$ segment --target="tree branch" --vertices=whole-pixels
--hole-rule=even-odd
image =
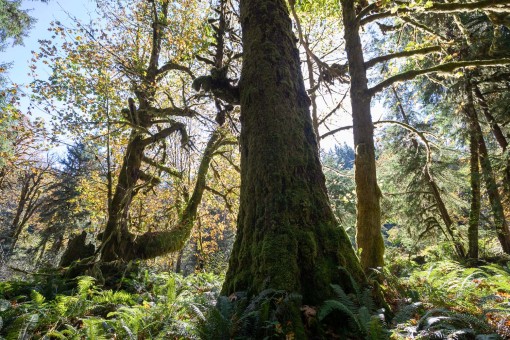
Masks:
[[[375,66],[376,64],[398,58],[409,57],[419,55],[424,55],[432,53],[441,51],[441,46],[432,46],[419,49],[406,51],[397,52],[392,54],[385,55],[377,57],[365,62],[365,67],[368,68]]]
[[[343,127],[342,127],[329,131],[326,133],[320,136],[321,141],[324,138],[334,134],[341,131],[348,130],[353,128],[353,126],[345,126]]]
[[[142,160],[146,163],[170,175],[176,177],[180,179],[182,179],[182,173],[175,169],[165,166],[146,156],[143,156]]]
[[[169,107],[167,108],[152,108],[146,109],[146,111],[150,116],[155,117],[165,117],[172,116],[189,117],[193,117],[199,114],[198,113],[198,112],[189,108],[185,108],[183,109],[176,107]],[[139,110],[142,111],[144,110]]]
[[[448,39],[440,34],[436,32],[429,27],[414,20],[408,16],[403,16],[399,18],[406,23],[424,32],[432,35],[444,42],[448,42]]]
[[[139,173],[139,179],[143,181],[152,186],[156,186],[160,184],[161,182],[161,180],[159,178],[152,175],[150,175],[140,170]]]
[[[189,139],[185,128],[185,124],[178,122],[173,122],[171,126],[162,130],[155,134],[151,136],[140,141],[140,142],[144,147],[154,143],[169,136],[174,132],[179,131],[181,135],[181,144],[183,145],[187,144]]]
[[[501,58],[497,59],[474,60],[464,61],[460,61],[447,63],[420,70],[412,70],[401,73],[391,77],[381,82],[368,90],[370,96],[372,96],[393,84],[413,79],[419,76],[431,73],[439,72],[450,73],[462,67],[485,66],[501,66],[510,64],[510,58]]]
[[[402,14],[415,13],[419,12],[428,13],[455,13],[468,12],[476,10],[490,10],[496,12],[510,12],[510,8],[506,7],[499,7],[501,6],[510,5],[510,0],[481,0],[483,1],[463,3],[456,2],[448,3],[434,3],[430,6],[426,7],[425,6],[415,7],[400,7],[396,10],[389,10],[368,16],[360,20],[360,26],[377,20]]]
[[[186,73],[193,79],[195,79],[195,77],[191,70],[188,67],[180,65],[176,63],[172,62],[168,62],[156,71],[156,76],[161,77],[162,77],[168,72],[172,70],[176,70],[185,72]]]

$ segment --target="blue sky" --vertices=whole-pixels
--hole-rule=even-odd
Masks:
[[[29,10],[29,14],[37,20],[33,28],[28,32],[28,36],[24,40],[24,46],[9,46],[4,52],[0,53],[0,63],[5,62],[13,62],[12,66],[8,74],[9,78],[15,83],[21,85],[25,85],[32,80],[28,75],[29,71],[28,62],[32,58],[31,51],[37,51],[39,47],[38,40],[47,39],[51,35],[48,30],[51,21],[57,20],[72,25],[72,21],[69,15],[79,18],[80,20],[87,21],[94,16],[95,3],[91,0],[81,0],[61,1],[51,0],[47,3],[43,3],[39,1],[30,1],[24,0],[21,8]]]
[[[50,26],[50,22],[57,20],[68,26],[75,26],[72,18],[76,18],[83,22],[88,23],[92,18],[97,17],[95,0],[51,0],[47,3],[43,3],[37,0],[23,0],[22,5],[23,9],[30,10],[29,14],[37,20],[33,28],[28,32],[28,36],[24,40],[24,45],[20,46],[8,47],[4,52],[0,53],[0,64],[4,62],[12,62],[12,66],[8,72],[8,79],[20,86],[22,90],[29,94],[29,90],[25,86],[29,84],[33,79],[29,74],[29,61],[32,57],[31,51],[38,51],[39,47],[38,40],[50,38],[51,34],[48,30]],[[352,146],[352,131],[339,132],[335,137],[328,138],[322,142],[322,146],[327,149],[332,148],[334,144],[346,142]],[[37,72],[39,77],[43,79],[50,75],[42,64],[38,64]],[[29,96],[21,98],[20,109],[26,112],[29,105]],[[34,117],[41,117],[47,121],[49,120],[43,112],[33,108],[32,112]],[[347,116],[342,119],[345,123],[340,125],[351,125],[350,116]]]
[[[26,86],[34,79],[30,76],[29,61],[32,57],[31,51],[39,51],[39,45],[38,41],[42,39],[49,39],[52,33],[47,30],[50,26],[50,22],[57,20],[69,26],[74,26],[73,17],[85,22],[89,22],[91,18],[95,17],[95,0],[75,0],[65,1],[49,0],[48,4],[37,0],[23,0],[22,4],[22,8],[29,11],[29,15],[36,19],[37,21],[28,33],[28,36],[24,38],[24,44],[16,46],[8,45],[4,52],[0,52],[0,64],[5,63],[11,63],[11,66],[7,73],[7,79],[11,82],[20,86],[20,90],[28,95],[20,98],[20,104],[19,109],[23,112],[27,112],[30,102],[30,91]],[[41,109],[31,108],[32,118],[42,118],[45,122],[49,122],[49,117]],[[49,74],[49,72],[42,63],[39,62],[37,72],[40,78],[45,79]],[[61,153],[65,151],[65,145],[63,144],[51,150],[55,153]]]

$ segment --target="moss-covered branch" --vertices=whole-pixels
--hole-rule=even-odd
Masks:
[[[202,200],[203,193],[206,188],[206,183],[207,175],[213,156],[217,149],[223,145],[225,140],[222,129],[218,128],[211,136],[209,140],[200,163],[193,192],[178,222],[175,227],[167,231],[148,232],[134,238],[131,251],[127,252],[123,260],[142,259],[148,259],[181,250],[184,246],[190,235],[195,221],[198,207]]]
[[[197,77],[193,82],[192,86],[195,91],[198,91],[202,90],[206,92],[210,92],[217,98],[221,99],[230,104],[234,105],[238,105],[240,102],[240,95],[239,88],[231,84],[232,80],[227,77],[227,67],[217,68],[213,67],[209,75]]]
[[[381,82],[368,90],[370,95],[372,96],[393,84],[413,79],[419,76],[427,74],[439,72],[448,73],[454,72],[456,70],[463,67],[486,66],[501,66],[510,64],[510,58],[500,58],[498,59],[470,60],[466,61],[461,61],[446,63],[428,68],[417,70],[412,70],[401,73],[391,77]]]
[[[146,156],[143,156],[143,162],[144,162],[172,176],[176,177],[180,179],[182,178],[182,172],[179,171],[173,168],[172,168],[165,166]]]
[[[191,70],[188,67],[180,65],[176,63],[172,62],[167,62],[167,63],[157,70],[157,76],[159,77],[163,77],[168,72],[174,70],[178,71],[182,71],[186,73],[193,79],[195,79],[195,77]]]
[[[510,12],[510,8],[504,5],[510,5],[510,0],[482,0],[482,1],[462,3],[457,2],[445,3],[434,2],[429,6],[406,7],[407,3],[401,2],[401,7],[395,10],[389,10],[374,14],[361,19],[359,24],[363,25],[378,20],[394,16],[399,16],[403,14],[418,13],[418,12],[435,13],[456,13],[469,12],[477,10],[489,10],[495,12]]]
[[[365,63],[366,68],[372,67],[379,63],[399,58],[410,57],[420,55],[424,55],[432,53],[441,51],[441,46],[431,46],[424,48],[406,51],[403,51],[385,55],[374,58],[366,62]]]
[[[174,132],[179,131],[181,135],[181,144],[185,146],[188,142],[189,138],[184,124],[180,122],[173,122],[170,127],[164,129],[151,136],[140,141],[141,145],[147,146],[165,138],[169,136]]]
[[[153,175],[149,174],[146,173],[140,170],[139,173],[139,179],[145,182],[147,183],[145,184],[152,186],[156,186],[160,184],[161,183],[161,179]]]
[[[446,38],[446,37],[430,28],[429,26],[422,24],[413,19],[409,16],[403,16],[399,18],[406,23],[422,31],[422,32],[430,34],[434,36],[444,42],[448,42],[450,40]]]
[[[149,116],[153,118],[156,117],[167,117],[171,116],[188,117],[193,117],[199,114],[195,110],[188,108],[184,108],[184,109],[176,107],[168,107],[166,108],[150,108],[145,110],[149,115]],[[145,111],[143,110],[138,110],[141,111]]]

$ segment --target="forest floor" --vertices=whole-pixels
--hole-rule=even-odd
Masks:
[[[230,339],[233,328],[242,335],[242,328],[256,321],[263,324],[271,338],[291,339],[282,326],[268,315],[262,321],[262,311],[247,307],[239,313],[237,302],[218,295],[223,277],[210,273],[198,273],[184,277],[178,274],[158,271],[155,267],[146,267],[125,277],[115,287],[108,287],[92,277],[85,276],[69,281],[52,272],[42,272],[29,279],[13,279],[0,283],[0,339]],[[451,260],[429,262],[420,265],[408,259],[398,258],[385,270],[383,289],[395,313],[391,320],[383,320],[381,310],[371,310],[369,298],[352,296],[339,292],[338,300],[325,306],[309,307],[304,313],[314,310],[320,318],[327,314],[349,320],[349,335],[343,337],[330,333],[328,338],[367,339],[510,339],[510,261],[503,264],[483,263],[475,267],[468,267]],[[276,294],[266,293],[261,299],[271,299]]]

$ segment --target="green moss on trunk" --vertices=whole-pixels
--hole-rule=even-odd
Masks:
[[[467,105],[465,106],[464,111],[469,124],[470,142],[470,178],[471,196],[469,220],[468,233],[468,242],[469,246],[468,251],[468,256],[470,259],[477,260],[479,254],[478,243],[479,235],[478,234],[481,205],[480,179],[479,162],[479,139],[482,137],[478,134],[477,123],[477,115],[474,109],[472,91],[472,86],[468,79],[466,85]]]
[[[241,200],[237,235],[222,293],[228,295],[237,291],[246,291],[255,296],[266,288],[301,293],[304,304],[317,305],[333,295],[329,284],[338,283],[349,292],[351,284],[345,273],[338,269],[343,266],[358,283],[365,284],[365,277],[345,232],[337,223],[330,208],[309,110],[310,102],[305,90],[300,68],[299,53],[296,47],[286,3],[282,0],[241,0],[241,20],[243,32],[243,67],[240,85],[242,130],[241,135]]]
[[[350,78],[351,78],[351,89],[350,89],[353,123],[354,144],[356,153],[355,164],[355,176],[357,203],[356,230],[356,240],[357,246],[361,251],[361,263],[365,271],[384,266],[384,243],[381,232],[381,221],[380,200],[381,194],[377,183],[373,126],[370,107],[372,96],[368,90],[368,84],[361,42],[359,34],[359,22],[356,17],[355,7],[357,3],[353,0],[343,0],[341,1]]]

